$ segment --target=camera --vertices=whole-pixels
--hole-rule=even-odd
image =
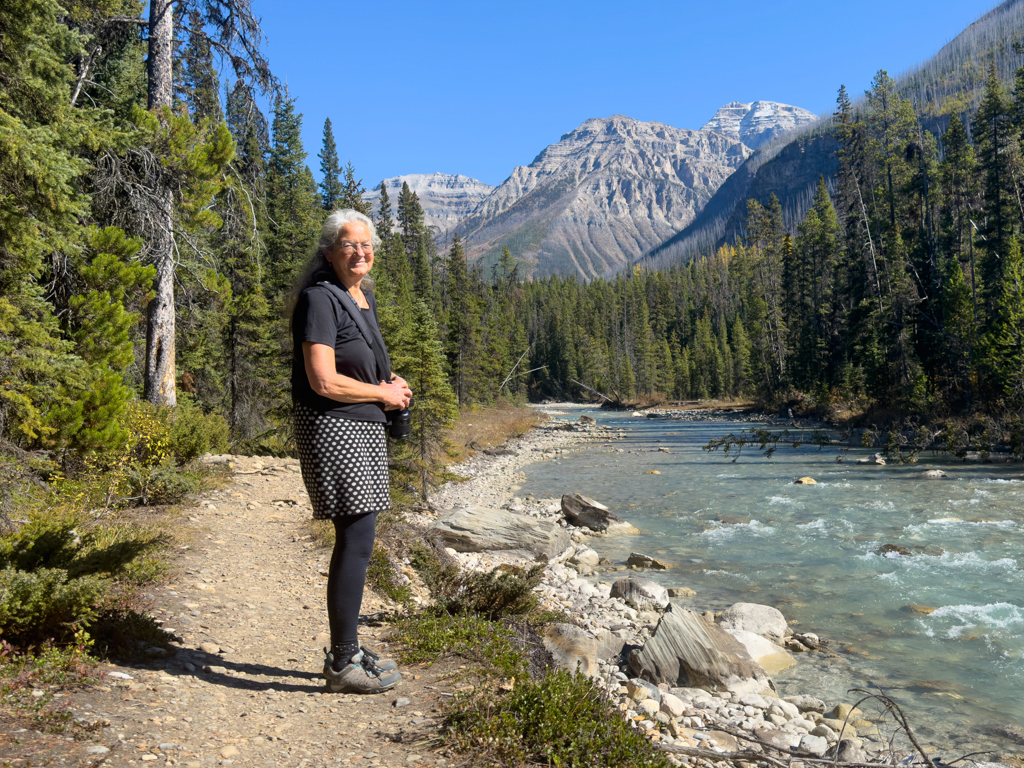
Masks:
[[[399,440],[403,440],[408,439],[411,435],[411,413],[410,409],[414,406],[411,398],[409,406],[394,414],[388,425],[388,433],[392,439]]]

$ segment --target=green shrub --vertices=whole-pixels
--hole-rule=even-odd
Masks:
[[[384,547],[375,542],[367,570],[366,581],[369,587],[379,595],[383,595],[393,601],[404,604],[408,603],[411,599],[412,592],[408,585],[402,584],[395,562]]]
[[[148,581],[160,573],[164,563],[148,555],[163,544],[163,538],[129,525],[97,526],[84,516],[51,509],[33,514],[28,522],[0,540],[0,637],[17,646],[35,645],[47,640],[66,641],[78,629],[85,627],[96,618],[116,579],[123,583]]]
[[[19,646],[35,645],[51,639],[63,641],[97,616],[99,603],[107,591],[107,582],[95,576],[82,576],[72,579],[66,570],[53,568],[42,568],[27,572],[8,567],[0,571],[0,633],[6,641]]]
[[[169,462],[155,467],[136,465],[129,468],[126,474],[127,493],[129,498],[144,506],[170,504],[178,503],[190,495],[198,492],[202,486],[202,479],[200,473],[185,471]]]
[[[481,615],[493,620],[508,616],[524,615],[534,610],[538,605],[539,597],[535,590],[543,576],[544,566],[538,565],[527,570],[519,569],[507,571],[494,570],[490,572],[462,571],[454,564],[441,562],[433,549],[426,545],[420,544],[411,548],[411,563],[423,579],[437,605],[454,614],[469,612]]]
[[[169,452],[183,465],[206,453],[224,453],[229,447],[229,426],[224,417],[218,414],[206,414],[190,397],[182,396],[173,413],[168,445]]]
[[[603,695],[587,677],[560,670],[548,674],[539,681],[518,678],[511,692],[496,701],[493,696],[469,696],[456,700],[447,717],[449,739],[458,750],[473,752],[489,764],[514,766],[527,765],[559,766],[565,768],[668,768],[669,762],[617,712],[612,709]]]
[[[477,615],[465,614],[453,616],[436,607],[418,614],[399,618],[395,620],[396,638],[404,647],[402,658],[405,663],[432,663],[444,654],[453,654],[484,665],[480,672],[486,676],[499,675],[506,678],[510,677],[521,678],[526,676],[528,663],[509,629]]]

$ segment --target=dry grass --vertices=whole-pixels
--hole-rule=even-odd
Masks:
[[[499,447],[512,438],[520,437],[539,424],[548,420],[548,416],[532,408],[508,405],[474,406],[461,409],[458,421],[447,436],[453,447],[454,456],[447,463],[454,464],[470,459],[483,449]]]

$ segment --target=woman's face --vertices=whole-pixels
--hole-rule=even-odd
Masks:
[[[374,260],[370,230],[363,222],[350,222],[340,229],[333,249],[326,257],[341,282],[348,288],[358,285],[371,271]]]

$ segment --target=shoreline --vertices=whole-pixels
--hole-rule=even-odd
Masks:
[[[601,534],[567,525],[562,515],[560,500],[515,496],[523,479],[522,468],[539,460],[554,460],[598,440],[611,443],[625,436],[627,431],[595,424],[577,432],[571,418],[588,407],[571,404],[548,404],[537,408],[552,415],[552,420],[507,445],[513,455],[477,457],[468,464],[472,480],[461,484],[445,484],[435,496],[435,503],[449,509],[471,504],[487,505],[557,523],[571,534],[571,551],[549,562],[539,589],[543,608],[563,611],[575,617],[582,638],[549,637],[552,646],[569,646],[569,657],[577,660],[589,642],[604,649],[619,647],[620,652],[605,659],[596,659],[589,672],[617,708],[653,741],[671,746],[710,748],[720,754],[744,749],[743,733],[806,758],[835,754],[841,732],[840,760],[865,762],[879,760],[890,752],[891,722],[857,711],[847,719],[843,701],[827,704],[811,694],[792,695],[777,699],[774,691],[757,694],[651,685],[635,678],[625,658],[627,650],[643,647],[655,632],[664,611],[612,596],[612,583],[624,577],[643,578],[643,570],[612,565],[601,557]],[[771,676],[793,664],[828,664],[828,645],[811,632],[801,634],[787,627],[782,636],[752,638],[745,645],[751,657],[762,661]],[[654,418],[720,422],[761,420],[752,414],[734,414],[720,409],[667,411]],[[524,564],[528,561],[491,552],[459,553],[449,550],[464,568],[487,571],[503,563]],[[912,752],[911,744],[901,736],[898,759]],[[714,624],[723,614],[706,611],[699,615]],[[798,662],[786,650],[796,651],[808,661]],[[694,764],[684,756],[677,764]]]

